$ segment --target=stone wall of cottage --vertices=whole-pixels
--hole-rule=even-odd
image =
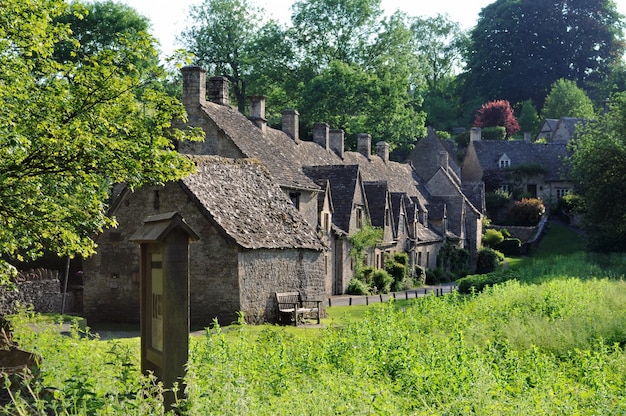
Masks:
[[[146,217],[162,213],[175,211],[179,212],[195,232],[201,236],[201,240],[190,244],[190,317],[192,326],[209,325],[213,318],[229,323],[236,319],[236,311],[240,309],[237,275],[237,247],[226,240],[198,209],[194,202],[182,189],[178,183],[170,183],[163,187],[146,187],[126,195],[120,202],[114,213],[119,223],[118,229],[108,230],[98,237],[98,253],[84,262],[84,313],[89,321],[139,322],[139,245],[128,240],[141,226]]]
[[[51,279],[19,281],[15,283],[15,291],[12,286],[0,285],[0,316],[15,313],[18,305],[32,307],[34,311],[42,313],[60,313],[62,308],[62,295],[59,278],[49,278]],[[72,295],[66,298],[66,309],[71,310]]]
[[[245,250],[240,253],[240,281],[242,308],[247,321],[251,323],[260,323],[266,321],[277,322],[275,292],[299,290],[305,299],[326,300],[324,276],[324,253],[310,250]]]

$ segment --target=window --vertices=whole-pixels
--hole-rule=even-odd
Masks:
[[[508,192],[506,193],[510,192],[510,185],[506,184],[508,185],[501,185],[499,188],[499,190],[503,192]]]
[[[327,232],[331,231],[330,230],[330,213],[323,213],[323,229]]]
[[[357,229],[359,229],[363,228],[363,211],[361,207],[357,207],[355,211],[356,217],[356,225]]]
[[[501,159],[500,162],[500,168],[505,168],[510,167],[510,160],[506,159]]]
[[[418,258],[417,262],[418,266],[421,266],[422,262],[422,252],[418,252]]]
[[[300,197],[301,193],[299,192],[292,192],[289,194],[290,200],[291,198],[292,203],[295,207],[295,208],[299,210],[300,201]]]
[[[556,190],[557,198],[562,198],[570,193],[570,190],[567,188],[557,188]]]

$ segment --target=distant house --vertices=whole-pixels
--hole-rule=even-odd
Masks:
[[[567,144],[571,139],[577,126],[583,123],[585,119],[569,117],[562,117],[559,119],[545,119],[534,141],[544,141],[548,143],[554,143]]]
[[[115,216],[120,226],[107,231],[97,237],[98,253],[85,261],[84,311],[88,320],[139,321],[139,251],[137,245],[128,241],[128,237],[141,227],[143,219],[154,214],[177,211],[201,238],[190,246],[190,314],[192,325],[209,325],[214,317],[226,325],[236,320],[238,311],[243,312],[247,322],[275,322],[274,291],[300,290],[308,298],[325,299],[324,252],[326,248],[315,231],[271,179],[266,169],[256,161],[248,159],[228,159],[215,156],[194,156],[199,171],[179,181],[160,186],[144,187],[133,192],[125,187],[115,198],[110,214]]]
[[[511,192],[518,192],[529,196],[543,199],[547,203],[553,203],[571,191],[573,186],[567,177],[564,161],[568,155],[566,143],[557,142],[541,143],[533,143],[522,140],[482,140],[479,129],[474,127],[462,167],[462,176],[464,181],[485,181],[486,191],[491,192],[500,189]]]

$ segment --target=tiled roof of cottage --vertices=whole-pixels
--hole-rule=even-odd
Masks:
[[[198,165],[197,173],[190,175],[182,180],[184,187],[194,196],[209,218],[237,244],[248,249],[300,249],[323,250],[324,247],[314,229],[305,220],[278,186],[273,183],[267,170],[257,161],[249,159],[230,159],[214,156],[190,156]]]
[[[537,164],[543,167],[546,171],[544,178],[545,181],[556,181],[562,179],[563,161],[568,154],[566,144],[556,143],[548,143],[544,144],[536,143],[531,143],[521,140],[513,140],[509,141],[497,140],[482,140],[473,142],[480,165],[485,170],[492,170],[499,169],[499,161],[502,155],[506,154],[510,160],[510,164],[512,168],[522,165],[533,165]]]
[[[266,135],[246,117],[234,108],[206,101],[202,108],[213,121],[233,142],[247,157],[258,159],[266,166],[279,185],[287,187],[306,189],[319,189],[300,169],[300,163],[293,163],[298,153],[294,148],[299,145],[282,132],[268,128]]]
[[[392,213],[394,222],[394,234],[397,235],[400,222],[400,215],[402,212],[402,208],[406,194],[397,192],[391,192]],[[404,218],[405,222],[406,227],[406,218]]]
[[[325,178],[330,182],[334,212],[333,217],[333,223],[338,227],[345,232],[349,232],[350,228],[350,220],[352,212],[353,201],[355,194],[359,176],[359,167],[356,165],[327,165],[325,166],[309,166],[303,167],[303,171],[315,182]]]
[[[432,230],[426,227],[420,223],[416,223],[416,238],[418,242],[428,242],[426,243],[434,242],[443,241],[443,237],[438,234]]]
[[[368,205],[370,216],[372,226],[383,228],[385,225],[387,193],[387,183],[384,181],[379,181],[375,182],[364,182],[364,187],[368,202]]]
[[[437,137],[433,129],[429,128],[427,137],[422,138],[417,141],[414,148],[409,154],[407,158],[407,162],[411,163],[419,175],[425,180],[429,180],[436,172],[440,167],[440,162],[438,156],[440,152],[444,151],[448,153],[448,164],[459,182],[458,177],[460,174],[460,167],[457,161],[456,153],[450,143],[446,144]]]

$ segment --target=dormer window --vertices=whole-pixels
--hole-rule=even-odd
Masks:
[[[289,195],[290,198],[295,208],[299,210],[300,200],[301,193],[299,192],[291,192]]]
[[[499,166],[501,169],[510,167],[511,161],[509,157],[505,154],[504,154],[500,157],[499,162]]]

